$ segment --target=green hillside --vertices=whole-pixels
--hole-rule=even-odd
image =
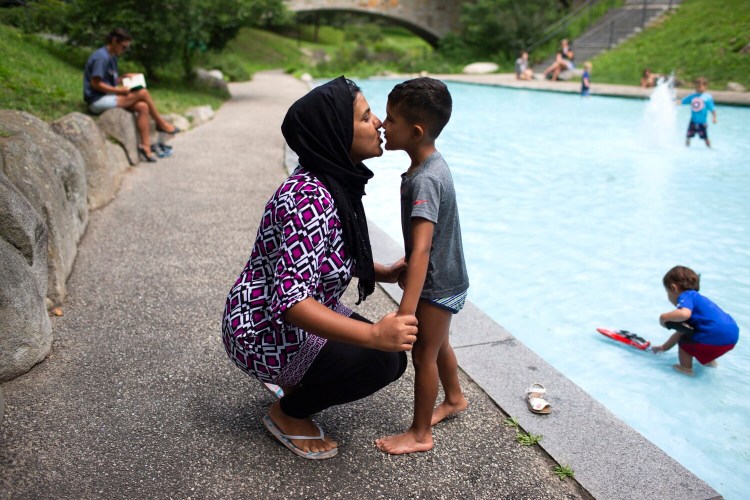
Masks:
[[[0,23],[0,109],[14,109],[26,111],[46,120],[53,120],[73,111],[86,112],[82,95],[82,74],[84,64],[91,49],[78,49],[30,35],[24,35],[19,30]],[[193,88],[179,81],[166,79],[160,82],[149,82],[149,89],[162,112],[183,112],[191,106],[208,104],[215,108],[219,107],[224,98],[215,92]],[[125,60],[121,62],[121,71],[132,71],[140,69]]]
[[[703,76],[709,79],[709,88],[724,89],[728,81],[738,82],[750,89],[750,0],[686,0],[674,13],[657,25],[653,26],[609,52],[594,59],[594,79],[599,82],[638,85],[643,68],[648,67],[655,73],[669,73],[673,71],[684,86],[689,86],[696,77]]]

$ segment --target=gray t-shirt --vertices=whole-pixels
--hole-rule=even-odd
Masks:
[[[411,235],[411,220],[416,217],[427,219],[435,224],[428,268],[421,298],[430,299],[446,298],[466,291],[470,287],[463,252],[459,219],[453,182],[449,167],[438,151],[429,156],[411,175],[402,174],[401,191],[401,215],[406,259],[409,260],[412,248]]]

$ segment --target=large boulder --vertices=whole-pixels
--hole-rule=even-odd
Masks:
[[[123,148],[109,141],[93,119],[87,115],[77,112],[73,112],[56,121],[51,124],[52,129],[75,145],[83,156],[86,167],[87,193],[89,210],[93,210],[102,207],[113,199],[120,185],[123,174],[130,166]]]
[[[198,67],[195,72],[195,79],[197,84],[201,86],[214,89],[218,89],[228,94],[229,92],[227,82],[223,80],[223,75],[221,72],[215,73],[213,72],[218,70],[207,71]]]
[[[4,174],[0,173],[0,326],[0,382],[9,380],[26,372],[45,358],[50,351],[52,342],[51,327],[45,304],[48,277],[47,266],[47,230],[44,221],[31,204]],[[3,413],[0,407],[0,420]]]
[[[462,71],[463,73],[468,74],[486,74],[493,73],[498,71],[499,67],[496,63],[488,62],[476,62],[465,66]]]
[[[68,141],[56,134],[47,123],[25,112],[0,110],[0,169],[25,197],[44,220],[48,233],[47,263],[48,267],[48,297],[53,305],[61,304],[66,294],[65,283],[71,271],[77,252],[77,245],[88,223],[87,189],[84,160],[77,148]]]
[[[179,128],[184,131],[188,130],[191,125],[189,120],[185,117],[179,114],[175,113],[171,113],[169,114],[163,115],[164,119],[171,124]]]
[[[190,108],[185,112],[185,116],[191,121],[193,127],[201,125],[214,118],[214,113],[210,105],[203,105]]]
[[[98,125],[105,135],[119,143],[124,149],[131,165],[136,165],[139,163],[138,146],[138,140],[136,130],[136,123],[134,114],[122,108],[112,108],[102,113],[97,121]]]

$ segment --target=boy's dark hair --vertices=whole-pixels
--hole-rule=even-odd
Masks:
[[[692,290],[699,291],[700,287],[700,276],[691,269],[683,266],[675,266],[664,275],[663,280],[663,284],[666,289],[671,285],[674,284],[682,290]]]
[[[114,29],[106,35],[105,39],[105,43],[109,44],[113,42],[119,43],[125,41],[131,41],[132,38],[128,31],[123,28],[118,27]]]
[[[442,81],[428,77],[419,77],[396,85],[388,96],[389,103],[404,116],[407,121],[413,124],[420,124],[425,126],[426,131],[432,139],[437,139],[439,135],[449,120],[452,112],[452,99],[447,87]]]

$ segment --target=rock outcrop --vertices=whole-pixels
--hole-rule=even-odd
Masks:
[[[47,123],[28,113],[9,110],[0,110],[0,169],[22,194],[46,224],[48,235],[47,260],[48,268],[48,279],[47,296],[54,306],[61,304],[66,294],[66,281],[71,271],[77,252],[77,245],[88,223],[87,189],[85,163],[81,154],[75,146],[54,132]]]
[[[0,326],[0,382],[9,380],[26,372],[45,358],[50,351],[52,342],[51,326],[45,305],[48,278],[47,261],[47,230],[44,221],[31,204],[4,174],[0,174]],[[0,420],[4,412],[0,407]]]
[[[106,136],[114,140],[123,147],[131,165],[136,165],[140,162],[137,149],[138,143],[136,128],[135,115],[131,112],[121,108],[112,108],[102,113],[97,121],[97,123]]]
[[[123,174],[130,166],[123,148],[109,141],[93,119],[85,114],[75,112],[67,115],[51,124],[52,129],[75,145],[85,160],[86,172],[88,207],[92,210],[102,207],[113,199],[121,183]]]

